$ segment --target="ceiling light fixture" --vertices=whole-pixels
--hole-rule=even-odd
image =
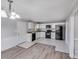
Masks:
[[[13,19],[20,18],[20,16],[13,11],[12,10],[12,6],[13,0],[8,0],[9,4],[9,8],[8,13],[4,10],[1,10],[1,17],[7,18],[8,17],[10,18],[8,19]]]

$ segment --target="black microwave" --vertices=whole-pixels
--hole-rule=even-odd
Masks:
[[[51,28],[51,25],[46,25],[46,28]]]

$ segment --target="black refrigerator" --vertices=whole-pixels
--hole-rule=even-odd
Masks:
[[[56,30],[55,34],[56,36],[55,35],[56,40],[63,40],[63,27],[61,26],[56,26]]]

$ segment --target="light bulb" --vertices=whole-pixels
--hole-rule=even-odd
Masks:
[[[15,17],[17,18],[21,18],[20,17],[17,13]]]
[[[1,11],[1,17],[7,18],[8,17],[6,11],[2,10]]]
[[[15,12],[11,12],[11,15],[14,16],[17,14]]]
[[[15,19],[15,17],[11,15],[9,19]]]

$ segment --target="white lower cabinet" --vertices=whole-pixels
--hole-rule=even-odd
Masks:
[[[38,40],[40,37],[40,32],[36,32],[36,39]]]
[[[43,38],[45,38],[45,32],[36,32],[36,39]]]
[[[45,38],[45,32],[36,32],[36,39],[43,38]],[[55,32],[51,32],[51,39],[55,39]]]
[[[25,35],[28,37],[26,37],[26,41],[31,42],[32,42],[32,34],[30,33]]]
[[[55,33],[51,32],[51,39],[55,39]]]
[[[43,38],[41,37],[45,38],[45,32],[40,32],[40,37]]]

